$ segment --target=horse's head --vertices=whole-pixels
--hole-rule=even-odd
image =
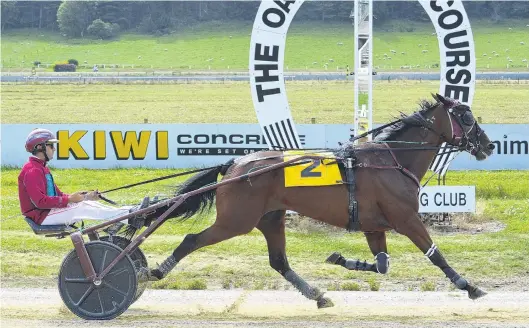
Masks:
[[[473,115],[469,106],[462,104],[456,100],[444,97],[436,93],[434,97],[443,107],[447,115],[448,120],[445,128],[441,135],[445,142],[454,146],[463,151],[467,151],[478,160],[483,160],[490,156],[495,147],[486,134],[480,127]]]

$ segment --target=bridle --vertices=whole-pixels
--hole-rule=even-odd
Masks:
[[[457,105],[448,109],[447,113],[449,116],[452,128],[452,139],[458,143],[454,146],[459,148],[462,151],[466,151],[475,156],[481,147],[480,140],[480,136],[485,132],[479,126],[473,116],[469,107],[463,113],[459,114],[454,113],[454,108],[460,105],[457,101]],[[469,136],[473,132],[475,135],[475,139],[473,142]],[[453,118],[458,122],[455,126]],[[470,126],[469,130],[464,128]]]
[[[445,142],[461,151],[466,151],[475,156],[480,150],[481,145],[480,141],[480,137],[484,132],[477,123],[468,107],[463,113],[456,113],[455,108],[462,105],[459,101],[455,100],[449,104],[448,109],[445,109],[450,122],[452,131],[450,136],[447,136],[444,132],[440,133],[435,130],[432,123],[425,119],[424,121],[430,123],[423,126],[437,135]],[[473,130],[476,138],[473,142],[470,137],[471,134]],[[466,129],[464,128],[470,126],[471,127]]]

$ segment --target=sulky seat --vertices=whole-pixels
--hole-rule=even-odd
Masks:
[[[25,220],[29,225],[35,234],[39,235],[48,234],[59,234],[65,232],[70,232],[74,230],[75,230],[75,228],[71,226],[67,225],[40,225],[36,223],[28,217],[24,217]]]

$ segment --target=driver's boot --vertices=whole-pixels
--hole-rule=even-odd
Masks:
[[[118,222],[111,225],[107,228],[102,230],[105,232],[109,234],[110,235],[116,235],[121,229],[121,228],[126,225],[122,222]],[[148,196],[146,196],[138,206],[132,207],[129,211],[129,213],[132,213],[141,209],[148,207],[150,204],[150,200]],[[137,226],[137,225],[142,223],[144,219],[141,217],[134,217],[130,219],[128,219],[128,224],[134,226],[136,229],[142,228],[140,224],[139,228]]]
[[[143,215],[136,216],[128,220],[128,224],[139,230],[140,229],[142,228],[145,220],[146,215],[142,214]],[[150,204],[150,199],[147,195],[137,207],[131,208],[129,212],[131,213],[147,208]]]

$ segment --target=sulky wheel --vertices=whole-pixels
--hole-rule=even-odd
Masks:
[[[115,318],[124,312],[132,303],[136,294],[137,286],[137,274],[133,263],[128,255],[121,259],[103,279],[99,284],[90,281],[86,278],[75,249],[64,258],[59,274],[58,286],[60,294],[65,304],[73,313],[82,318],[90,320],[107,320]],[[111,243],[100,241],[95,241],[84,244],[97,274],[101,272],[122,252],[121,248]]]
[[[129,255],[133,262],[137,273],[141,272],[141,270],[148,270],[148,262],[142,250],[138,247]],[[124,249],[129,245],[131,241],[126,238],[119,236],[111,235],[100,237],[100,241],[107,241],[112,243],[118,246],[122,249]],[[133,300],[133,303],[143,294],[147,287],[148,283],[148,279],[138,279],[138,285],[137,289],[136,294]]]

